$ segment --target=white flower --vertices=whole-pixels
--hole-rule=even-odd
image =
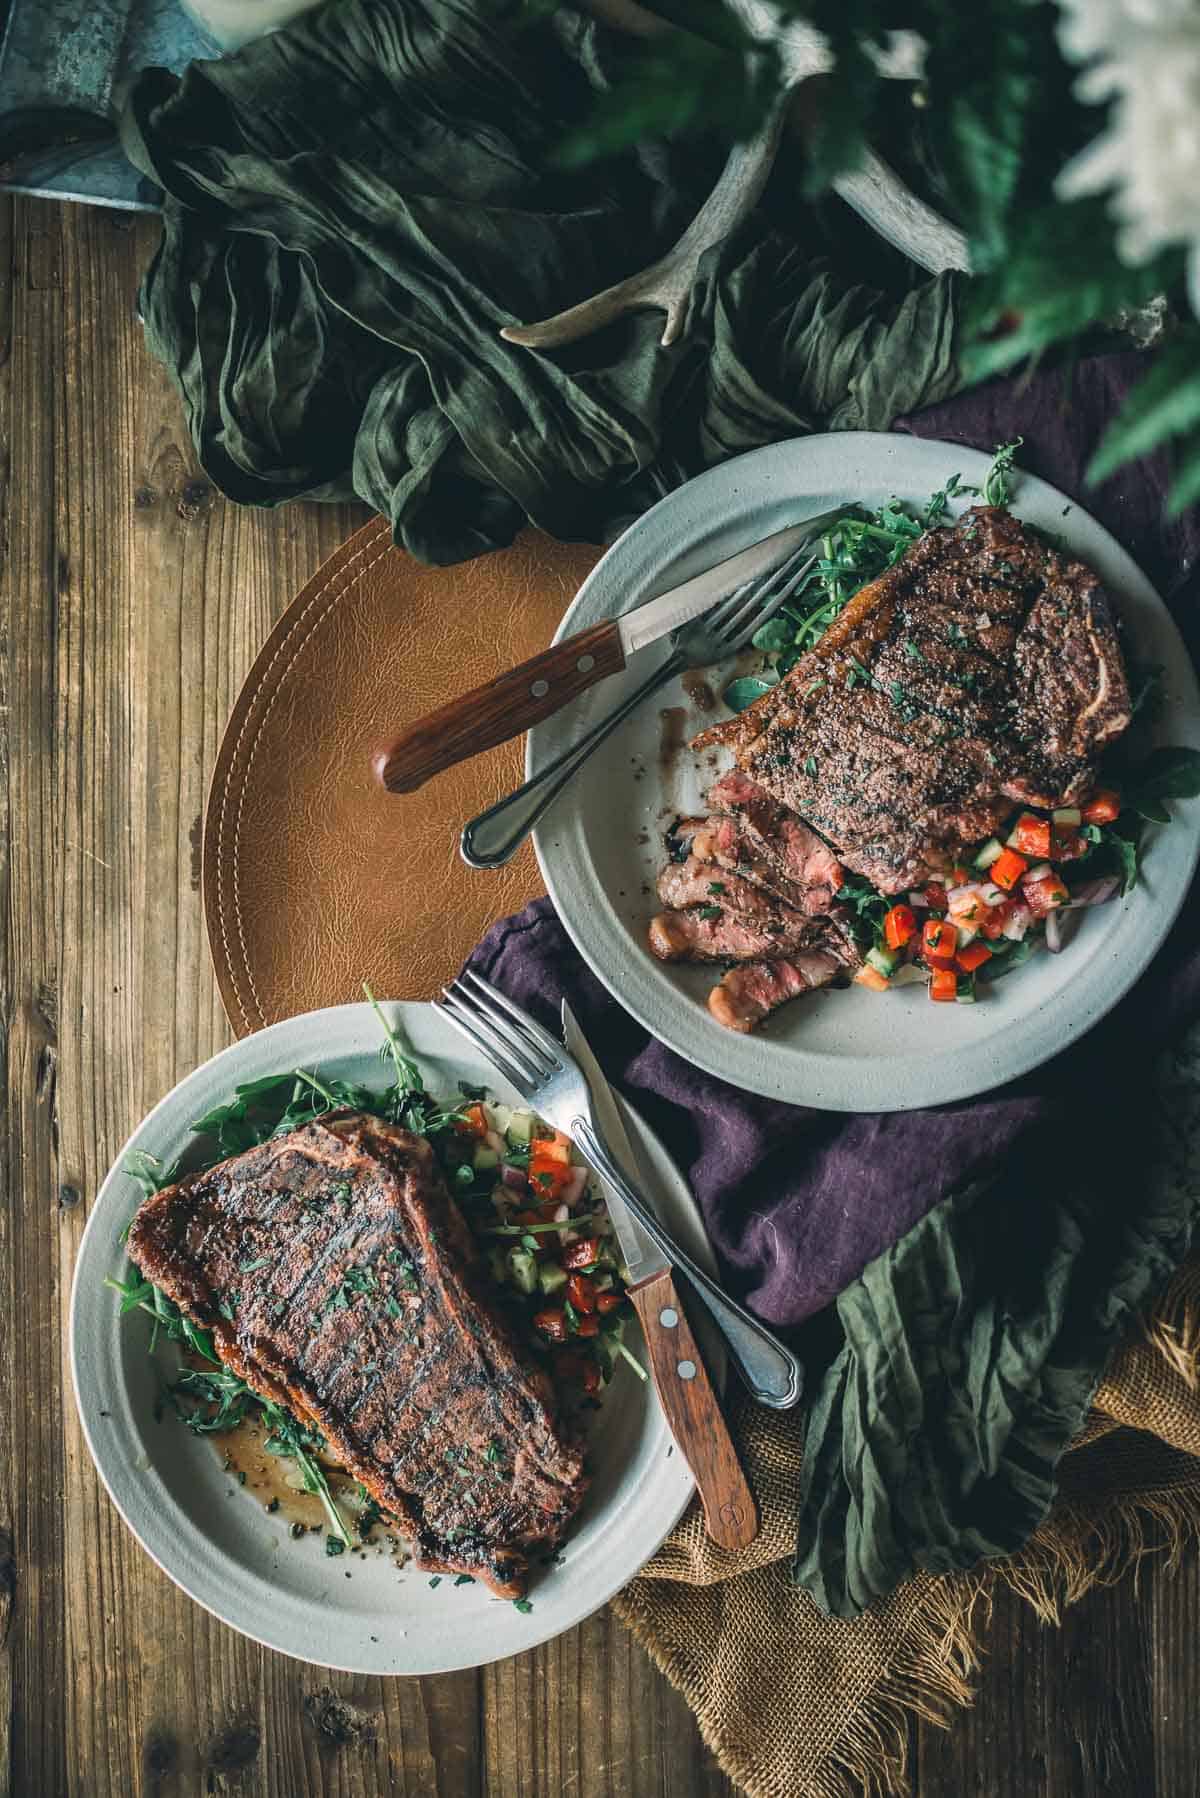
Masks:
[[[1076,90],[1087,103],[1112,103],[1106,130],[1061,172],[1055,188],[1063,199],[1112,190],[1113,210],[1120,224],[1117,248],[1124,260],[1137,265],[1175,243],[1188,246],[1189,285],[1193,307],[1200,316],[1200,0],[1061,0],[1060,41],[1068,57],[1085,65]]]

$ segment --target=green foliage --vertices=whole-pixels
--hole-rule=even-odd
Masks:
[[[1105,110],[1077,97],[1078,72],[1062,56],[1055,36],[1061,13],[1055,0],[914,0],[902,10],[888,0],[779,0],[780,22],[799,17],[825,34],[834,62],[808,112],[805,192],[813,198],[860,161],[868,143],[906,158],[894,137],[897,83],[881,78],[872,56],[900,26],[918,33],[928,46],[922,81],[913,87],[912,156],[930,178],[929,198],[953,215],[968,236],[973,275],[966,297],[964,369],[969,381],[1007,372],[1050,351],[1070,351],[1102,335],[1157,295],[1183,293],[1184,253],[1173,248],[1134,268],[1120,258],[1108,195],[1059,201],[1054,182],[1073,157],[1105,128]],[[774,102],[780,79],[780,57],[755,45],[722,0],[649,0],[681,29],[632,49],[624,58],[624,72],[566,148],[572,162],[611,153],[661,131],[747,136]],[[1102,480],[1133,459],[1171,444],[1176,468],[1168,504],[1174,513],[1200,500],[1200,329],[1184,328],[1105,435],[1089,473]]]

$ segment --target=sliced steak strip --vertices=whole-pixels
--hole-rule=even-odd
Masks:
[[[756,705],[696,741],[730,743],[742,774],[823,833],[845,866],[863,874],[885,893],[897,893],[949,868],[964,847],[993,833],[1018,799],[1048,807],[1073,803],[1093,785],[1097,752],[1128,726],[1131,704],[1109,602],[1093,571],[1051,550],[1005,510],[982,507],[967,513],[955,528],[929,530],[897,565],[861,591],[805,657]]]
[[[728,819],[735,829],[721,832],[718,841],[725,856],[747,851],[761,871],[771,868],[806,895],[802,908],[814,914],[828,908],[844,881],[844,872],[834,852],[812,829],[742,772],[734,769],[716,782],[707,794],[711,810]]]
[[[433,1570],[471,1573],[506,1598],[523,1593],[530,1549],[553,1550],[580,1504],[586,1484],[579,1444],[558,1419],[550,1383],[496,1312],[467,1227],[424,1140],[369,1116],[345,1115],[292,1132],[165,1189],[142,1204],[129,1231],[129,1254],[137,1267],[212,1335],[218,1357],[261,1393],[320,1429],[331,1451],[411,1538],[417,1565]]]
[[[827,984],[842,971],[839,961],[830,953],[815,950],[790,960],[750,963],[731,969],[709,994],[708,1005],[713,1017],[726,1028],[748,1034],[770,1013],[793,998]]]
[[[784,927],[776,933],[802,931],[805,927],[805,914],[774,896],[771,892],[731,871],[725,865],[702,859],[694,852],[682,863],[668,863],[660,872],[657,882],[658,897],[666,907],[677,909],[693,906],[716,907],[734,911],[746,919]],[[698,846],[702,832],[693,839],[693,849]]]
[[[663,961],[744,961],[789,957],[806,948],[824,944],[828,933],[824,923],[793,913],[794,925],[779,919],[765,921],[744,916],[731,909],[721,909],[718,916],[704,916],[704,908],[663,911],[650,922],[648,933],[649,947]]]

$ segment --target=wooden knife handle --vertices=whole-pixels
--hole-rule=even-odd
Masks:
[[[554,713],[596,683],[626,666],[616,621],[608,621],[574,635],[415,722],[373,755],[371,763],[378,779],[390,792],[401,793],[415,790],[436,773],[506,741]]]
[[[641,1323],[653,1379],[672,1433],[696,1480],[709,1536],[723,1548],[734,1550],[747,1546],[759,1532],[759,1511],[743,1473],[718,1400],[674,1286],[669,1268],[628,1289]]]

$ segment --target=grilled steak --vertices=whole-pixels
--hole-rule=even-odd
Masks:
[[[704,914],[719,910],[715,903],[711,908],[671,909],[654,916],[648,928],[648,940],[651,950],[660,960],[716,962],[761,960],[788,957],[811,947],[823,946],[829,933],[825,924],[781,906],[767,919],[755,919],[731,910],[720,909],[717,916]]]
[[[746,919],[761,922],[765,926],[781,923],[793,929],[803,929],[805,914],[774,896],[771,892],[730,870],[725,864],[701,859],[699,851],[706,833],[700,832],[694,841],[692,854],[682,863],[668,863],[660,873],[657,882],[658,896],[665,906],[675,909],[692,906],[717,907],[734,911]]]
[[[718,845],[724,855],[745,855],[758,870],[758,878],[767,886],[782,880],[805,894],[801,908],[811,913],[827,910],[844,882],[844,872],[830,847],[798,818],[786,811],[772,796],[743,773],[733,769],[716,782],[707,794],[709,806],[725,820],[718,827]]]
[[[372,1117],[346,1114],[299,1129],[165,1189],[141,1205],[129,1234],[129,1253],[136,1266],[211,1334],[219,1357],[258,1391],[319,1428],[334,1455],[410,1536],[419,1567],[477,1575],[502,1597],[522,1594],[530,1548],[553,1550],[581,1502],[585,1486],[580,1447],[557,1418],[550,1384],[492,1308],[471,1237],[425,1140]]]
[[[1075,802],[1094,784],[1096,752],[1128,727],[1131,704],[1108,599],[1092,570],[1053,551],[1003,509],[978,507],[951,528],[928,531],[897,565],[860,592],[814,647],[775,688],[737,718],[703,733],[696,743],[724,742],[733,746],[741,773],[823,833],[845,866],[867,876],[884,894],[899,892],[951,867],[960,849],[992,834],[1018,800],[1046,808]]]
[[[827,984],[843,970],[833,954],[819,950],[802,954],[791,960],[747,963],[729,970],[709,994],[708,1006],[715,1019],[725,1027],[743,1033],[750,1033],[769,1013],[793,998]]]

